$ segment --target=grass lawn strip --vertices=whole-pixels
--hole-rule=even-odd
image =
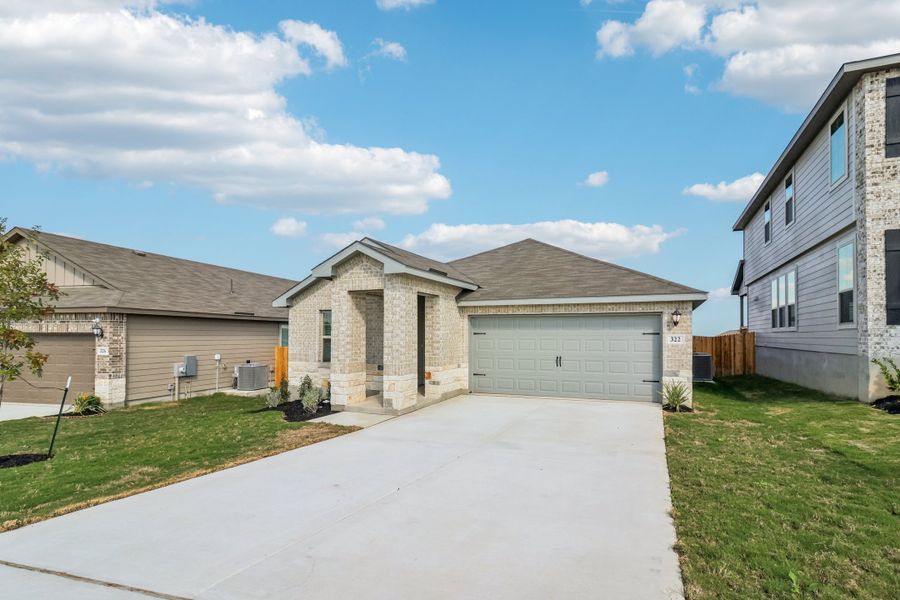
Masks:
[[[666,415],[666,439],[679,551],[687,596],[692,599],[721,598],[892,598],[900,587],[900,418],[850,399],[842,399],[761,377],[726,378],[714,385],[696,385],[694,399],[695,413]]]
[[[338,436],[359,429],[322,423],[289,423],[280,411],[260,411],[265,406],[261,399],[216,394],[183,401],[147,404],[111,411],[105,415],[63,419],[53,459],[0,470],[0,531],[6,530],[252,461]],[[54,417],[0,422],[0,457],[20,454],[45,453],[52,433]]]

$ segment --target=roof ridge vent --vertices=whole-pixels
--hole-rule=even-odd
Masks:
[[[145,257],[147,255],[146,252],[137,250],[132,250],[132,253],[137,256]]]

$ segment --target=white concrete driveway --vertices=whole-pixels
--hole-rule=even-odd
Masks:
[[[518,599],[574,598],[647,599],[681,597],[682,589],[674,543],[660,406],[650,404],[475,396],[464,396],[331,440],[263,460],[71,514],[0,535],[0,589],[14,598],[57,598],[348,599],[463,598]]]

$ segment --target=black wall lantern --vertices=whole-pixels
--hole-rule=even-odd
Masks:
[[[91,327],[91,331],[97,339],[102,339],[104,333],[100,323],[100,318],[95,318],[92,322]]]
[[[681,314],[680,310],[676,309],[671,313],[672,321],[674,326],[678,326],[678,325],[680,321]]]

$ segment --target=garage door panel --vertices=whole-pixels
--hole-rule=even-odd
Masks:
[[[472,317],[472,330],[482,333],[492,344],[471,343],[470,365],[489,376],[473,383],[473,390],[499,393],[657,401],[659,385],[655,382],[661,379],[661,351],[659,335],[649,335],[660,331],[659,316],[596,315],[554,316],[536,316]]]
[[[26,403],[59,403],[67,378],[73,377],[68,399],[74,399],[79,393],[94,393],[95,347],[93,335],[65,334],[34,334],[36,344],[35,351],[49,355],[41,377],[33,375],[29,372],[24,373],[24,380],[7,381],[4,385],[4,401]]]

